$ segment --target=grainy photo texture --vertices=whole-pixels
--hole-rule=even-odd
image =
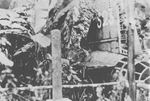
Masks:
[[[0,0],[0,101],[150,101],[150,0]]]

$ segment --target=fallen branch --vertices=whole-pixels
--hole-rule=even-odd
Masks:
[[[65,88],[72,88],[85,87],[94,87],[106,85],[108,86],[109,85],[116,85],[120,83],[121,82],[109,82],[107,83],[101,83],[89,84],[85,84],[71,85],[62,85],[64,89]],[[51,85],[47,86],[37,86],[23,87],[18,87],[13,89],[20,90],[25,90],[30,89],[28,90],[42,89],[51,89],[54,87]],[[0,88],[0,91],[5,91],[9,90],[9,88]]]

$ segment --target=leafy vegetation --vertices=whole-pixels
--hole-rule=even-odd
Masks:
[[[93,15],[98,15],[98,11],[92,6],[92,1],[88,0],[64,0],[61,5],[56,5],[49,13],[49,18],[46,23],[40,31],[41,32],[35,33],[27,19],[27,14],[24,12],[16,12],[16,13],[6,10],[0,10],[1,14],[0,15],[0,61],[1,65],[0,72],[0,79],[1,87],[0,96],[0,100],[5,101],[44,101],[51,98],[52,90],[50,89],[33,89],[33,87],[42,86],[48,86],[52,84],[52,74],[53,70],[52,67],[51,44],[51,32],[53,29],[57,29],[61,30],[62,40],[62,67],[63,69],[62,74],[63,84],[67,85],[90,84],[96,83],[91,77],[86,74],[88,69],[85,63],[88,59],[90,55],[90,51],[86,44],[86,40],[90,25]],[[68,98],[74,101],[130,101],[130,98],[128,94],[128,82],[124,76],[112,66],[111,70],[106,72],[112,78],[107,81],[120,81],[120,83],[116,85],[108,86],[89,87],[67,88],[63,89],[63,96]],[[142,96],[137,99],[140,101],[148,101],[148,91],[138,87],[137,92],[137,96]],[[16,89],[16,87],[27,87],[31,89]],[[101,83],[106,82],[105,77]],[[107,71],[109,69],[106,67]]]

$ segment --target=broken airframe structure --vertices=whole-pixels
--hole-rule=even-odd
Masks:
[[[102,1],[96,0],[95,3],[95,7],[98,8],[98,10],[104,18],[103,29],[103,34],[98,36],[100,36],[100,41],[95,42],[98,43],[98,49],[101,50],[97,53],[92,52],[90,55],[93,57],[91,59],[86,61],[85,65],[88,67],[101,67],[106,66],[110,67],[111,66],[115,66],[116,68],[116,72],[117,70],[121,71],[120,74],[121,76],[122,74],[125,78],[127,75],[127,58],[126,58],[128,53],[127,50],[127,29],[126,22],[127,18],[125,9],[126,7],[123,2],[123,0],[117,1],[116,2],[111,0],[100,0]],[[135,48],[135,54],[138,55],[138,56],[135,63],[135,72],[136,78],[135,78],[138,82],[143,83],[149,84],[150,79],[149,72],[149,65],[148,61],[149,57],[146,57],[148,56],[144,54],[148,54],[147,51],[149,47],[147,45],[148,42],[147,41],[149,38],[140,39],[138,32],[133,34],[135,34]],[[136,12],[136,17],[139,17],[135,19],[137,20],[137,21],[145,19],[145,12],[142,11],[139,7],[143,7],[143,5],[138,5],[138,9],[137,7]],[[89,86],[96,87],[100,85],[109,85],[109,83],[102,83],[104,84],[100,84],[78,85],[65,85],[62,87],[68,88],[81,87],[85,87]],[[41,87],[33,87],[33,89],[40,88],[52,88],[52,86],[45,86]],[[25,87],[23,88],[17,88],[20,89],[26,89],[29,87]],[[142,42],[144,43],[142,47],[141,41]],[[117,83],[111,83],[114,84],[119,84]],[[109,51],[107,52],[102,52],[104,51]],[[36,42],[36,38],[32,38],[35,39]],[[140,85],[140,87],[144,87]],[[38,36],[41,37],[41,35]],[[98,4],[98,7],[96,7],[97,6]]]

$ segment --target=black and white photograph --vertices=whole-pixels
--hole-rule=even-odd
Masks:
[[[150,101],[150,0],[0,0],[0,101]]]

